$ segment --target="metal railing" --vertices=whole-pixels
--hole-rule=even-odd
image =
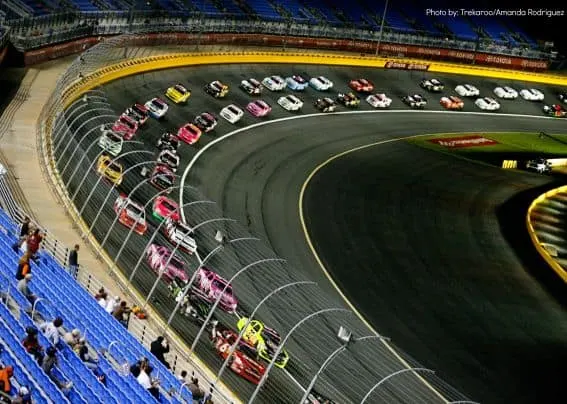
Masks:
[[[157,32],[242,33],[257,33],[319,38],[327,38],[371,41],[454,49],[542,59],[549,59],[549,53],[538,49],[534,49],[530,44],[489,39],[480,37],[456,36],[448,34],[435,34],[425,31],[413,31],[385,26],[382,36],[378,30],[368,28],[350,27],[296,19],[284,20],[276,20],[269,16],[254,18],[226,14],[180,13],[169,13],[134,11],[84,13],[75,12],[55,14],[9,21],[11,32],[10,38],[16,48],[23,51],[33,49],[52,44],[90,36],[127,34],[136,32],[141,29]]]
[[[145,56],[184,53],[199,46],[180,43],[178,38],[163,38],[161,45],[150,48],[136,48],[137,36],[124,35],[104,40],[80,56],[60,78],[54,93],[41,112],[38,145],[48,181],[73,219],[118,280],[129,275],[131,283],[120,283],[125,290],[135,287],[139,293],[130,292],[131,296],[145,295],[145,301],[136,304],[150,304],[156,312],[168,319],[168,326],[194,347],[186,355],[189,361],[196,353],[210,356],[208,345],[198,340],[204,328],[197,333],[180,311],[164,284],[148,270],[135,272],[147,247],[159,232],[159,227],[152,229],[152,236],[117,238],[114,229],[117,220],[111,206],[118,193],[115,187],[102,186],[91,168],[96,159],[89,150],[97,139],[96,129],[115,118],[97,114],[95,103],[105,102],[104,87],[91,90],[87,97],[78,97],[81,83],[98,74],[100,69],[119,64],[131,66]],[[240,390],[241,394],[252,400],[259,393],[260,402],[279,402],[283,396],[290,402],[298,402],[318,369],[337,348],[336,332],[342,325],[358,337],[375,333],[340,302],[306,278],[304,272],[285,263],[266,245],[233,220],[225,217],[214,203],[199,203],[208,201],[197,189],[188,185],[183,211],[188,215],[199,247],[196,255],[186,257],[189,267],[194,266],[194,274],[205,265],[211,266],[226,279],[233,279],[234,289],[241,291],[238,295],[241,314],[251,313],[279,331],[285,339],[287,348],[293,355],[289,372],[269,373],[271,383],[257,387],[253,393]],[[376,338],[364,344],[357,344],[348,349],[350,354],[335,359],[328,371],[318,376],[316,388],[342,403],[356,402],[363,398],[378,381],[408,367],[387,389],[377,389],[369,399],[384,402],[399,400],[410,402],[443,402],[467,399],[433,374],[418,374],[410,369],[421,368],[414,360],[383,339]],[[146,181],[133,174],[125,177],[124,184],[135,192]],[[222,379],[222,368],[209,360],[208,364],[216,369],[215,382]],[[79,118],[88,112],[91,123]],[[226,319],[223,313],[215,313]]]

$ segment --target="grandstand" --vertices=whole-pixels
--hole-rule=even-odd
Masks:
[[[0,338],[3,342],[0,346],[0,363],[14,367],[15,385],[28,386],[36,403],[61,402],[86,403],[127,403],[156,402],[169,403],[192,402],[191,392],[147,350],[116,320],[102,308],[51,255],[44,251],[40,252],[40,263],[31,265],[33,277],[30,288],[33,294],[39,298],[33,306],[16,288],[17,281],[14,276],[21,253],[13,252],[12,245],[16,242],[20,226],[4,212],[0,210],[0,272],[2,299],[0,306]],[[37,326],[46,321],[50,321],[56,317],[64,318],[64,326],[67,331],[77,328],[87,337],[90,350],[98,354],[98,374],[92,373],[67,344],[61,344],[58,354],[57,380],[71,380],[72,388],[63,394],[44,372],[32,356],[26,352],[21,343],[26,334],[26,327]],[[142,357],[148,357],[154,369],[152,376],[157,376],[161,383],[159,400],[154,399],[129,372],[129,367]],[[45,351],[52,344],[40,333],[39,342]],[[96,376],[105,375],[106,383],[102,384]]]

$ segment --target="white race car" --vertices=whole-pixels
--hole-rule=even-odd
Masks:
[[[299,97],[290,94],[290,95],[283,96],[279,98],[277,102],[280,106],[288,111],[300,111],[303,106],[303,102]]]
[[[381,93],[377,93],[379,94],[372,94],[367,97],[366,100],[372,107],[377,108],[387,108],[391,105],[392,101],[392,99],[388,98],[385,94]]]
[[[507,86],[498,86],[500,87],[496,87],[493,91],[496,96],[503,99],[515,99],[518,97],[518,93],[514,88]]]
[[[173,151],[168,149],[160,151],[156,160],[157,164],[163,164],[170,168],[171,171],[176,172],[179,166],[180,162],[179,156]]]
[[[544,99],[544,95],[540,90],[532,88],[528,89],[524,89],[520,90],[520,95],[524,100],[533,101],[543,101]]]
[[[285,80],[280,76],[276,75],[265,77],[262,81],[262,83],[268,90],[273,91],[281,91],[285,89],[287,85]]]
[[[109,154],[115,157],[121,153],[123,145],[123,137],[117,133],[111,130],[101,127],[102,134],[98,142],[98,146]]]
[[[496,99],[489,97],[482,97],[484,98],[479,98],[475,101],[475,105],[482,110],[492,111],[496,111],[500,109],[500,105]]]
[[[420,86],[428,91],[433,92],[439,92],[443,91],[444,87],[444,84],[439,80],[434,78],[432,79],[424,79],[420,82]]]
[[[333,82],[327,78],[323,76],[318,76],[310,79],[309,84],[315,89],[319,91],[326,91],[332,88],[333,88]]]
[[[193,237],[193,230],[189,226],[184,223],[177,221],[170,217],[165,218],[165,227],[163,231],[168,240],[175,246],[179,246],[179,248],[192,255],[197,249],[196,241]]]
[[[168,104],[164,101],[156,97],[145,103],[145,107],[147,108],[149,112],[154,118],[159,119],[165,116],[168,111]]]
[[[237,106],[233,104],[231,104],[221,110],[220,115],[222,117],[228,121],[229,122],[233,124],[237,123],[242,117],[244,114],[243,110]]]
[[[477,97],[481,94],[480,93],[479,89],[469,84],[464,84],[456,86],[455,91],[459,96],[464,97]]]
[[[408,95],[403,97],[402,100],[403,102],[412,108],[423,108],[425,107],[427,103],[427,99],[422,96],[422,95],[418,94],[414,94],[412,95]]]

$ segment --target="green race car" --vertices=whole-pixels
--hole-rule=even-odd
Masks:
[[[255,347],[258,353],[259,357],[269,362],[273,359],[273,356],[281,343],[281,337],[277,331],[266,326],[261,321],[253,320],[247,326],[242,338],[249,344]],[[288,364],[289,356],[285,349],[282,349],[279,354],[275,364],[278,368],[283,368]],[[248,318],[243,317],[237,322],[237,327],[240,332],[245,327],[249,320]]]

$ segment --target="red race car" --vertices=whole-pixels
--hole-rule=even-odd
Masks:
[[[149,180],[150,184],[159,189],[165,191],[166,189],[169,194],[175,182],[176,177],[172,170],[165,164],[156,164],[156,165],[150,176]]]
[[[374,86],[369,80],[365,79],[354,79],[349,82],[349,87],[355,91],[358,92],[370,93],[374,90]]]
[[[458,97],[454,96],[451,96],[447,97],[442,97],[440,100],[440,105],[449,110],[462,110],[464,106],[464,102]]]
[[[136,133],[138,129],[138,123],[133,119],[127,115],[123,114],[116,120],[112,127],[112,129],[114,132],[122,134],[123,140],[130,140]]]
[[[139,127],[145,124],[149,116],[149,112],[147,108],[143,105],[136,103],[125,111],[124,115],[126,115],[131,118],[138,123]]]
[[[195,144],[200,138],[203,132],[195,124],[191,123],[187,123],[179,129],[177,133],[177,137],[181,140],[190,145]]]
[[[228,362],[229,368],[235,373],[245,379],[257,385],[260,381],[266,370],[264,366],[254,359],[257,355],[254,348],[241,341],[238,347],[235,349]],[[218,330],[213,326],[213,343],[216,351],[225,361],[228,356],[232,345],[236,342],[238,335],[233,331],[229,329]]]
[[[125,195],[120,195],[114,203],[114,210],[118,217],[118,221],[125,226],[134,230],[137,234],[141,235],[145,234],[147,227],[145,216],[144,207],[134,202]]]
[[[165,196],[159,196],[155,198],[153,205],[153,216],[160,221],[170,218],[176,221],[180,221],[180,215],[179,208],[178,204],[174,201]]]

